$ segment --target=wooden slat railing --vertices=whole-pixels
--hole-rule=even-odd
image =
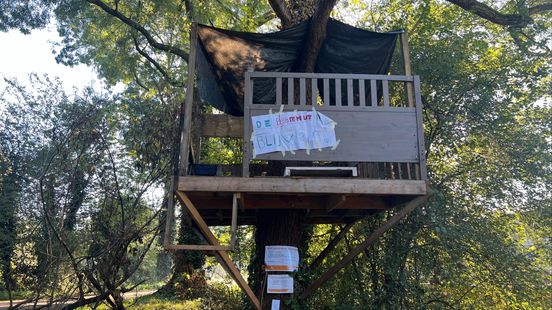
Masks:
[[[277,112],[282,104],[286,109],[309,110],[314,106],[319,111],[338,117],[350,113],[367,113],[384,112],[377,115],[376,120],[389,119],[390,125],[381,129],[381,140],[375,141],[382,149],[375,158],[363,157],[357,152],[355,160],[343,155],[351,145],[340,145],[341,150],[327,153],[327,158],[322,155],[315,155],[315,160],[322,160],[344,162],[385,162],[384,171],[385,178],[402,179],[409,175],[408,179],[426,179],[425,151],[423,135],[422,108],[419,76],[317,73],[267,72],[250,72],[245,73],[244,124],[244,140],[243,177],[249,177],[249,162],[252,158],[252,146],[249,140],[252,131],[250,119],[252,115],[267,114],[269,109]],[[255,80],[268,79],[274,83],[274,104],[261,104],[254,101]],[[396,150],[407,150],[404,161],[396,162],[385,161],[385,147],[393,142]],[[385,130],[401,127],[406,131],[405,135],[391,134]],[[293,155],[279,160],[309,160],[309,157]],[[373,120],[376,114],[362,114],[367,117],[360,119],[368,121]],[[259,158],[265,160],[277,160],[273,154]],[[401,124],[400,119],[408,114],[408,124]],[[401,154],[389,153],[389,158],[401,158]],[[405,140],[403,147],[399,142],[393,140]],[[408,145],[413,145],[417,152],[410,149]],[[393,87],[397,83],[403,87]],[[414,94],[409,96],[413,88]],[[399,93],[396,89],[403,89]],[[363,129],[362,124],[357,127]]]

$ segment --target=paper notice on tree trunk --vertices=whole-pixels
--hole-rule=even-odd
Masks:
[[[299,261],[299,256],[297,247],[287,246],[265,246],[265,269],[269,271],[295,271],[298,269]]]
[[[279,310],[280,308],[280,300],[276,299],[273,299],[271,305],[271,310]]]
[[[293,278],[286,274],[278,274],[280,275],[269,274],[267,282],[267,294],[293,294]]]
[[[310,111],[283,112],[271,114],[254,116],[251,118],[253,131],[251,139],[253,144],[254,156],[267,153],[276,152],[291,152],[302,149],[309,151],[313,149],[320,149],[330,147],[337,147],[338,143],[336,139],[335,128],[336,124],[333,120],[319,112],[314,110]]]

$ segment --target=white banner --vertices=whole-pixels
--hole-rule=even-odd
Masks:
[[[274,152],[282,152],[284,155],[287,150],[293,154],[295,150],[304,149],[309,153],[311,149],[320,149],[329,147],[336,148],[339,141],[336,141],[335,128],[336,123],[331,119],[319,112],[314,110],[310,111],[305,111],[283,112],[252,117],[253,132],[251,137],[254,149],[253,156]]]

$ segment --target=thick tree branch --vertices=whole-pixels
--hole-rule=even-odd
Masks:
[[[311,20],[308,38],[307,38],[299,66],[300,71],[305,72],[313,72],[320,49],[326,37],[326,28],[330,13],[338,0],[319,0],[319,1]]]
[[[485,4],[475,0],[446,0],[451,3],[452,3],[493,23],[505,26],[511,26],[522,27],[534,22],[530,15],[534,15],[547,12],[552,10],[552,3],[545,3],[534,6],[527,9],[527,14],[505,14]]]
[[[149,44],[153,47],[157,49],[171,53],[178,56],[187,62],[189,57],[188,53],[181,49],[174,46],[169,45],[158,42],[149,31],[135,21],[126,16],[119,11],[112,8],[101,0],[85,0],[88,2],[95,5],[101,9],[108,14],[118,19],[127,25],[131,27],[141,33],[146,39]]]
[[[552,11],[552,2],[546,2],[548,3],[544,3],[528,8],[528,11],[529,15],[534,15],[544,13],[550,11]]]
[[[272,8],[276,14],[276,16],[280,19],[282,24],[282,28],[285,29],[290,27],[293,26],[291,13],[289,9],[283,0],[269,0],[269,3]]]
[[[140,48],[139,43],[136,37],[134,36],[133,35],[133,39],[135,46],[135,48],[139,54],[149,61],[160,73],[167,82],[172,85],[176,87],[182,87],[184,84],[173,80],[169,75],[166,70],[164,70],[162,66],[154,59],[142,49]]]

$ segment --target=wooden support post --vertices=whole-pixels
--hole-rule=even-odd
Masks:
[[[406,32],[400,33],[401,46],[401,52],[403,59],[404,73],[407,77],[412,75],[409,47],[408,42],[408,36]],[[411,82],[406,82],[406,88],[408,104],[408,107],[414,107],[414,94],[413,87]]]
[[[194,80],[196,65],[197,32],[197,23],[193,23],[190,36],[190,51],[188,65],[188,78],[185,98],[184,117],[184,122],[181,134],[180,143],[180,152],[179,175],[187,175],[188,169],[188,163],[191,135],[191,128],[193,104]]]
[[[401,53],[403,60],[404,70],[404,74],[408,76],[412,75],[412,66],[410,62],[410,49],[408,45],[408,35],[405,30],[401,35]],[[406,82],[406,97],[408,101],[408,107],[414,107],[414,91],[412,86],[412,82]],[[407,168],[408,178],[410,180],[412,179],[411,174],[410,168],[410,164],[407,164]]]
[[[201,159],[201,132],[203,125],[202,123],[203,119],[201,116],[202,114],[202,104],[198,96],[194,96],[193,100],[194,99],[192,107],[192,118],[190,132],[190,144],[192,163],[199,163]]]
[[[198,251],[226,251],[231,250],[231,248],[227,246],[217,245],[206,245],[202,244],[198,245],[186,244],[188,245],[180,245],[172,244],[165,246],[166,247],[164,248],[170,251],[189,250]]]
[[[225,250],[216,250],[216,256],[223,267],[236,282],[240,288],[244,291],[255,309],[260,309],[260,303],[255,295],[230,258]],[[186,194],[178,191],[175,193],[178,199],[186,208],[188,212],[210,245],[218,246],[220,245],[217,238],[213,234],[195,207]]]
[[[235,192],[233,195],[232,209],[231,226],[231,236],[230,247],[233,251],[235,248],[237,230],[237,222],[238,206],[238,202],[237,195]]]
[[[168,199],[166,215],[165,219],[166,219],[164,235],[163,241],[163,245],[165,249],[168,249],[168,247],[171,243],[172,221],[173,223],[174,215],[174,189],[175,185],[173,180],[171,180],[169,188],[169,195]]]
[[[417,130],[418,144],[419,158],[420,180],[427,180],[427,174],[426,157],[424,136],[423,121],[422,100],[421,95],[420,76],[414,76],[414,86],[416,105],[416,116]]]
[[[427,200],[427,196],[423,196],[416,198],[408,203],[395,215],[377,229],[363,242],[352,250],[340,261],[325,272],[308,287],[302,293],[299,298],[301,299],[305,299],[311,296],[314,292],[317,289],[327,282],[331,277],[337,274],[340,270],[346,266],[357,256],[367,248],[372,245],[387,231],[399,223],[399,221],[405,217],[420,205]]]
[[[311,270],[316,268],[320,265],[321,265],[324,260],[328,255],[335,247],[339,242],[339,241],[343,239],[347,233],[353,226],[356,223],[354,222],[346,224],[347,225],[340,230],[340,231],[330,242],[313,261],[310,266]]]
[[[253,81],[251,75],[252,69],[250,68],[245,74],[245,83],[244,104],[243,111],[244,109],[243,126],[244,131],[243,136],[243,156],[242,173],[242,177],[249,177],[250,172],[249,169],[250,160],[252,155],[251,149],[252,147],[250,139],[251,137],[251,132],[250,109],[253,102]]]
[[[245,212],[245,198],[243,193],[235,193],[238,203],[239,206],[241,211],[244,212]]]

